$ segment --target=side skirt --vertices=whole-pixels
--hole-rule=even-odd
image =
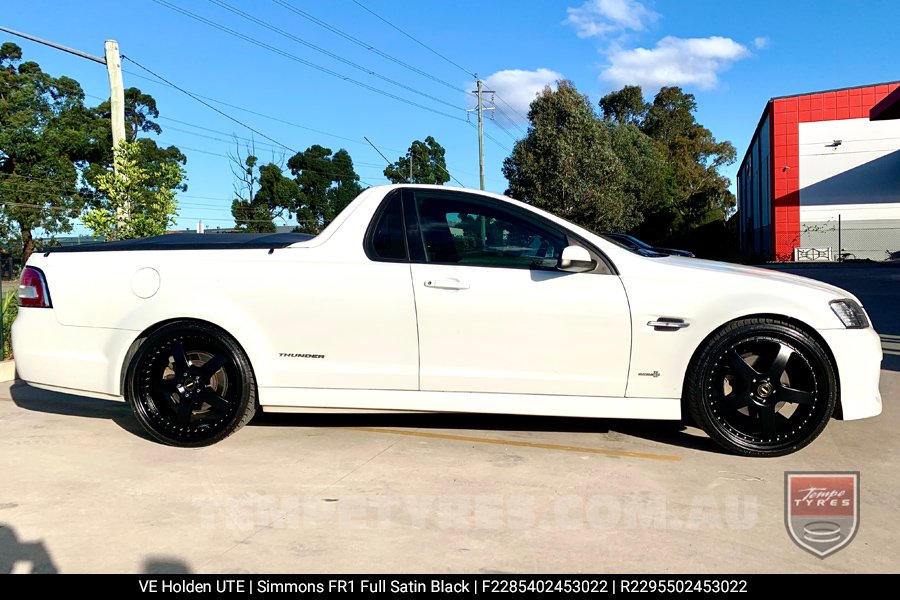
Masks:
[[[259,392],[260,404],[264,412],[333,412],[336,408],[342,412],[459,412],[602,418],[681,420],[681,401],[677,398],[637,398],[516,394],[390,390],[292,388],[260,387]]]

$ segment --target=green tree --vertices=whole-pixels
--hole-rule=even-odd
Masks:
[[[603,97],[599,102],[602,116],[605,120],[622,125],[626,124],[641,125],[649,106],[644,100],[641,86],[627,85],[620,90],[611,92]]]
[[[735,147],[728,141],[718,142],[710,131],[697,122],[694,114],[697,107],[694,95],[683,92],[680,87],[662,87],[648,108],[642,124],[642,130],[661,145],[666,154],[672,173],[672,208],[681,222],[681,228],[692,228],[710,221],[725,218],[734,206],[735,198],[729,190],[730,180],[719,173],[719,169],[733,163],[736,157]]]
[[[27,260],[34,249],[34,231],[38,229],[51,235],[72,230],[71,220],[77,218],[84,204],[78,173],[87,165],[95,141],[89,134],[92,115],[83,105],[84,94],[78,82],[65,76],[54,77],[44,72],[36,62],[22,60],[21,47],[7,41],[0,46],[0,202],[4,206],[0,218],[9,238],[20,240],[23,259]]]
[[[135,152],[133,157],[146,175],[147,189],[156,189],[165,184],[166,179],[175,167],[183,167],[188,160],[177,146],[160,147],[155,140],[148,137],[140,137],[141,133],[157,135],[162,133],[162,127],[154,120],[160,116],[155,99],[137,88],[132,87],[125,90],[125,101],[126,141],[136,142],[139,152]],[[92,110],[94,118],[91,124],[90,137],[95,140],[89,159],[90,163],[84,171],[85,180],[96,190],[95,176],[106,171],[113,161],[112,138],[109,101],[105,101]],[[89,208],[96,208],[104,200],[93,195],[88,200]],[[183,179],[174,189],[182,192],[188,189]]]
[[[442,185],[451,179],[446,167],[445,150],[432,136],[427,136],[424,142],[417,140],[413,141],[405,156],[399,157],[397,161],[385,168],[383,175],[394,184],[405,183]],[[409,167],[412,162],[412,171]]]
[[[342,149],[333,154],[331,150],[316,144],[297,154],[288,159],[288,167],[295,178],[299,190],[293,210],[297,217],[299,224],[297,229],[303,232],[318,233],[332,221],[362,190],[349,153]]]
[[[157,170],[150,172],[143,167],[144,151],[138,143],[122,141],[115,153],[113,168],[95,174],[94,183],[102,198],[97,205],[85,214],[82,221],[95,235],[104,237],[108,240],[137,238],[163,234],[169,226],[174,224],[177,213],[176,190],[183,182],[185,175],[183,168],[177,163],[160,164]]]
[[[237,160],[239,168],[233,169],[240,182],[235,187],[236,198],[232,204],[232,212],[238,229],[249,232],[270,233],[277,230],[273,219],[285,216],[290,216],[290,212],[296,204],[299,190],[296,182],[283,174],[281,167],[275,163],[259,166],[257,157],[249,153],[242,164]]]
[[[634,123],[614,124],[610,127],[611,143],[613,150],[626,172],[623,187],[624,195],[642,215],[642,222],[638,224],[641,234],[655,241],[663,239],[668,231],[667,223],[658,223],[658,217],[668,214],[667,209],[672,204],[673,184],[672,169],[668,162],[666,153],[648,136],[641,131]]]
[[[586,96],[578,92],[573,83],[559,80],[556,91],[546,87],[533,102],[529,111],[530,126],[525,138],[516,142],[511,155],[504,161],[503,172],[509,182],[509,195],[561,216],[587,228],[599,231],[627,231],[641,222],[642,214],[638,201],[626,191],[628,172],[616,154],[610,127],[598,118]]]
[[[131,87],[124,90],[126,134],[128,140],[137,139],[140,132],[158,134],[162,133],[162,129],[153,119],[159,119],[159,111],[154,98],[148,94],[143,93],[139,88]],[[110,101],[105,101],[95,108],[94,112],[101,118],[109,121],[111,116]]]

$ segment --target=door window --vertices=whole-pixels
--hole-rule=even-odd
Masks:
[[[476,266],[534,269],[554,269],[567,242],[564,235],[550,227],[505,209],[492,206],[487,202],[452,197],[438,193],[431,194],[416,192],[416,201],[427,262]]]

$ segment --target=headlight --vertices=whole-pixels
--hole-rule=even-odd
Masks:
[[[849,299],[842,299],[830,302],[830,306],[833,311],[839,318],[846,328],[861,329],[869,327],[870,323],[864,310],[855,300]]]

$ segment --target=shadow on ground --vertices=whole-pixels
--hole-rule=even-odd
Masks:
[[[126,402],[100,399],[64,393],[48,391],[33,387],[23,382],[16,382],[10,389],[10,395],[14,403],[19,407],[26,410],[44,413],[87,418],[108,419],[126,431],[149,440],[151,439],[143,430],[139,424],[134,418],[130,408]]]
[[[295,414],[258,413],[250,426],[295,428],[310,427],[373,427],[498,432],[571,432],[578,433],[619,434],[673,446],[718,453],[719,447],[694,428],[687,428],[678,421],[600,419],[459,413],[321,414],[311,413]],[[109,419],[124,430],[150,441],[155,441],[145,433],[133,416],[129,406],[121,401],[98,399],[38,389],[19,382],[10,388],[11,397],[17,406],[25,410],[76,417]],[[602,443],[604,439],[598,438],[596,443]]]
[[[143,564],[142,573],[151,574],[188,574],[193,572],[187,563],[177,558],[169,557],[154,556],[146,559]]]
[[[618,434],[673,446],[716,453],[720,453],[719,447],[696,429],[686,427],[677,421],[608,419],[462,413],[328,414],[295,414],[261,413],[250,424],[254,426],[267,427],[318,427],[341,428],[366,427],[494,432],[501,436],[503,432],[595,433],[618,439]],[[596,443],[602,443],[604,439],[598,438]]]
[[[26,574],[53,574],[58,572],[43,542],[39,540],[29,541],[19,539],[14,529],[6,524],[0,524],[0,574],[9,574],[13,573]]]

